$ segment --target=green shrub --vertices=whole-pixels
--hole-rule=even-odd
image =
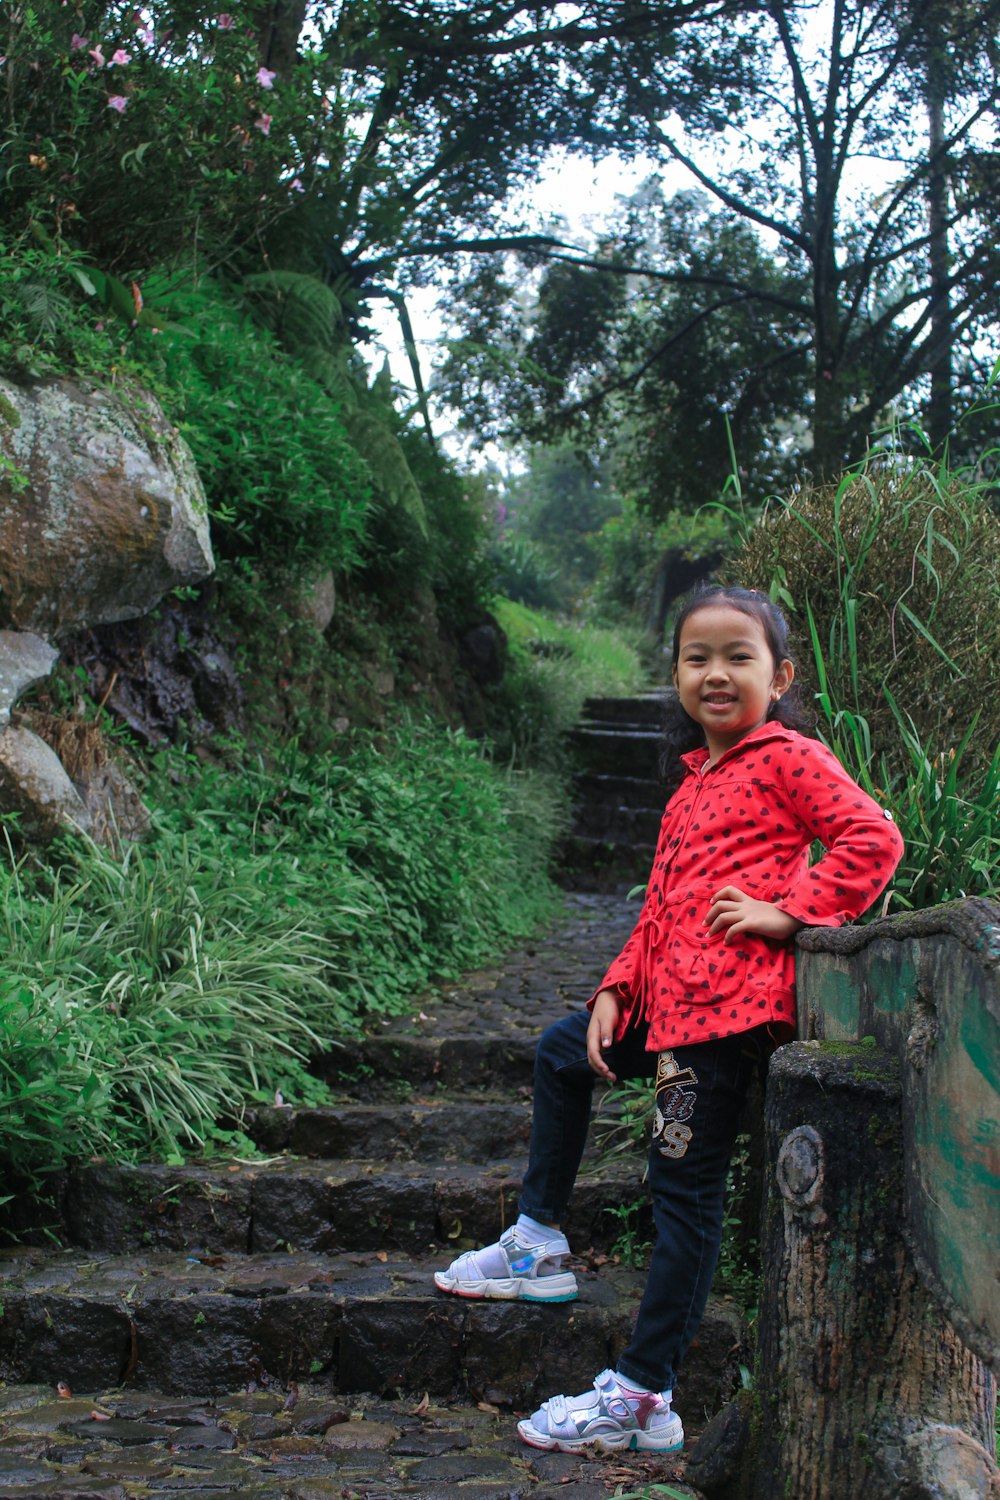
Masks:
[[[214,545],[221,558],[252,560],[273,570],[322,572],[325,568],[346,568],[357,561],[369,496],[368,473],[351,443],[336,403],[296,360],[283,352],[270,333],[256,325],[237,297],[218,282],[203,281],[197,289],[164,300],[172,323],[156,341],[157,377],[163,399],[190,445],[209,500]]]
[[[646,677],[637,647],[624,630],[586,624],[561,622],[511,600],[496,600],[495,613],[507,636],[509,649],[508,665],[502,683],[490,694],[491,712],[490,730],[498,757],[514,764],[566,771],[565,735],[579,720],[587,697],[625,695],[642,688]]]
[[[618,623],[631,620],[644,625],[650,617],[657,573],[665,554],[677,551],[685,560],[696,561],[713,553],[729,550],[734,540],[734,527],[723,508],[703,508],[693,515],[678,511],[670,512],[662,521],[653,522],[628,494],[622,497],[622,514],[607,521],[595,536],[600,560],[599,573],[589,599],[589,609],[595,618]]]
[[[4,36],[4,84],[0,113],[4,163],[5,219],[16,233],[39,225],[68,247],[86,251],[98,267],[127,279],[193,251],[211,260],[249,242],[290,212],[312,161],[339,161],[343,124],[341,112],[317,110],[316,101],[335,79],[334,62],[321,51],[298,59],[293,76],[260,79],[256,52],[259,12],[242,0],[231,0],[225,16],[154,0],[138,8],[99,2],[85,6],[23,4],[10,10]]]
[[[994,679],[1000,648],[1000,524],[979,484],[929,464],[902,466],[880,457],[828,485],[806,491],[773,508],[749,534],[731,566],[738,582],[764,588],[787,609],[801,643],[800,676],[816,700],[820,731],[852,776],[893,810],[907,847],[889,892],[888,906],[917,907],[966,895],[1000,895],[1000,702],[983,687]]]
[[[348,1029],[363,1015],[404,1011],[432,974],[457,973],[532,927],[552,899],[545,863],[556,832],[551,793],[537,779],[499,773],[466,735],[427,722],[408,720],[378,740],[360,740],[346,757],[304,753],[294,744],[278,747],[269,766],[241,763],[236,770],[179,764],[176,751],[163,757],[156,794],[163,828],[173,840],[182,835],[204,860],[235,868],[252,860],[259,909],[303,921],[327,942]],[[169,809],[163,778],[184,777],[183,797]]]
[[[732,564],[738,582],[767,588],[787,609],[803,649],[802,673],[810,690],[826,694],[831,712],[846,710],[867,721],[876,752],[885,754],[893,776],[908,771],[910,759],[898,732],[896,715],[885,690],[935,758],[958,745],[978,714],[978,728],[967,764],[987,765],[1000,738],[1000,700],[983,689],[994,678],[1000,653],[1000,579],[995,564],[1000,551],[1000,522],[978,485],[926,464],[907,470],[875,459],[835,484],[809,489],[772,508],[748,536]],[[824,686],[810,646],[813,639],[822,659]]]
[[[120,864],[92,846],[74,844],[55,875],[8,867],[0,878],[0,929],[6,958],[0,995],[0,1152],[11,1173],[38,1174],[70,1158],[95,1154],[176,1156],[181,1150],[204,1147],[224,1113],[270,1093],[290,1076],[304,1078],[304,1061],[344,1013],[332,984],[326,944],[285,914],[257,909],[251,868],[206,867],[194,850],[181,842],[148,855],[134,847]]]

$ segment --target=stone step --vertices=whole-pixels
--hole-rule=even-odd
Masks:
[[[5,1500],[134,1500],[143,1497],[197,1496],[199,1500],[361,1500],[556,1500],[601,1500],[621,1490],[622,1459],[615,1455],[545,1453],[525,1446],[514,1436],[516,1414],[469,1400],[440,1405],[416,1398],[390,1399],[360,1393],[349,1396],[306,1384],[287,1394],[282,1384],[254,1384],[213,1399],[173,1397],[140,1389],[58,1397],[50,1385],[5,1386],[0,1392],[0,1495]],[[696,1492],[683,1484],[683,1458],[677,1453],[666,1456],[628,1454],[629,1488],[669,1479],[671,1494],[696,1500]],[[699,1425],[684,1412],[685,1434],[695,1441]]]
[[[410,1094],[428,1098],[443,1090],[493,1093],[530,1088],[533,1076],[535,1051],[541,1024],[517,1032],[512,1030],[500,1035],[485,1028],[467,1033],[413,1034],[391,1025],[383,1032],[352,1043],[349,1054],[337,1050],[315,1060],[311,1070],[337,1092],[347,1090],[361,1102],[384,1102],[386,1094],[406,1086]],[[585,1000],[602,977],[608,963],[600,953],[594,959],[594,979],[589,989],[576,992]]]
[[[327,1253],[378,1250],[423,1254],[437,1247],[468,1246],[492,1242],[503,1225],[514,1221],[524,1158],[486,1165],[452,1161],[433,1163],[311,1160],[285,1157],[260,1164],[83,1164],[63,1174],[53,1191],[54,1213],[43,1230],[84,1251],[120,1253],[154,1250],[252,1254],[288,1250]],[[636,1202],[635,1223],[648,1238],[648,1210],[635,1161],[580,1173],[564,1227],[572,1245],[607,1249],[621,1233],[620,1219],[607,1208]]]
[[[646,885],[655,853],[655,845],[615,843],[602,839],[570,834],[559,845],[559,880],[571,889],[579,888],[591,891],[618,892],[624,893]],[[639,907],[630,907],[635,917]]]
[[[644,694],[623,698],[592,697],[585,700],[582,712],[583,721],[588,723],[651,728],[659,731],[663,723],[665,703],[668,695],[673,693],[673,688],[666,687]]]
[[[636,806],[609,798],[581,800],[576,804],[572,828],[573,837],[600,839],[609,843],[648,848],[655,847],[662,820],[663,808],[655,806]]]
[[[569,733],[568,740],[581,770],[639,777],[645,779],[659,779],[660,732],[656,730],[597,727],[590,727],[584,724],[576,727]]]
[[[433,1101],[393,1104],[340,1103],[310,1108],[266,1108],[249,1112],[241,1127],[264,1152],[288,1152],[298,1156],[395,1160],[461,1159],[470,1163],[489,1163],[503,1157],[525,1154],[530,1131],[531,1111],[528,1099],[511,1103],[463,1098],[459,1101],[441,1096]]]
[[[466,1397],[523,1408],[558,1391],[574,1392],[618,1357],[627,1340],[645,1275],[608,1263],[595,1270],[576,1264],[580,1299],[558,1306],[463,1299],[435,1291],[431,1272],[441,1264],[391,1255],[214,1257],[211,1264],[171,1254],[82,1257],[79,1251],[47,1252],[21,1249],[0,1254],[4,1309],[0,1377],[4,1383],[64,1382],[74,1391],[136,1385],[168,1394],[211,1396],[268,1376],[282,1382],[310,1380],[341,1392],[430,1392],[436,1400]],[[684,1368],[684,1399],[692,1415],[715,1410],[735,1384],[742,1332],[738,1315],[729,1303],[714,1303]]]
[[[666,795],[662,779],[627,775],[623,774],[578,772],[573,781],[575,803],[598,801],[610,801],[633,807],[657,808],[662,816]]]

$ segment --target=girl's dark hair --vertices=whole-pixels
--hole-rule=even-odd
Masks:
[[[678,661],[682,631],[685,623],[698,610],[714,603],[725,604],[759,621],[776,667],[784,659],[792,659],[787,621],[782,611],[763,593],[747,588],[702,585],[689,596],[677,616],[673,632],[671,665],[674,670]],[[660,758],[661,774],[671,792],[679,784],[683,774],[680,755],[704,746],[706,742],[703,728],[682,708],[678,694],[670,693],[667,700]],[[788,692],[771,705],[766,717],[805,734],[813,733],[810,718],[801,702],[797,683],[793,682]]]

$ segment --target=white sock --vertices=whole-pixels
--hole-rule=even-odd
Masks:
[[[516,1223],[516,1228],[520,1233],[520,1237],[530,1245],[537,1245],[546,1243],[556,1238],[564,1238],[562,1231],[541,1223],[530,1216],[521,1212]]]
[[[641,1395],[646,1394],[659,1394],[666,1402],[670,1403],[672,1399],[672,1389],[656,1393],[649,1388],[638,1384],[629,1378],[624,1376],[620,1372],[615,1372],[615,1378],[620,1386],[629,1394]]]

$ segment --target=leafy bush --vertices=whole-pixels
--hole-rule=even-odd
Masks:
[[[805,491],[773,509],[748,534],[732,565],[739,582],[762,587],[785,606],[805,646],[799,672],[815,695],[822,734],[854,778],[894,811],[907,851],[890,888],[889,904],[913,908],[966,895],[1000,895],[1000,704],[983,686],[994,679],[1000,644],[1000,583],[994,562],[1000,550],[1000,523],[977,482],[927,463],[906,465],[876,458],[836,483]]]
[[[343,568],[356,561],[368,500],[368,473],[350,442],[339,410],[324,388],[278,346],[272,335],[255,324],[236,296],[219,283],[204,280],[196,290],[163,299],[173,321],[156,342],[158,382],[161,394],[192,450],[209,499],[215,549],[225,558],[250,558],[281,570]]]
[[[406,1011],[413,994],[434,974],[456,973],[529,929],[547,908],[552,894],[544,868],[555,830],[548,791],[533,778],[500,774],[464,733],[409,719],[387,739],[357,743],[348,757],[303,753],[293,744],[279,748],[270,767],[242,763],[236,770],[179,763],[175,751],[162,758],[156,797],[165,806],[168,794],[161,778],[184,776],[184,798],[160,815],[165,834],[184,838],[206,863],[234,869],[252,859],[258,909],[304,922],[327,942],[342,1007],[335,1019],[349,1031],[363,1015]]]
[[[809,688],[826,695],[825,712],[849,711],[867,722],[876,751],[884,753],[894,776],[908,770],[910,759],[898,732],[895,704],[934,757],[957,745],[979,714],[975,745],[970,748],[969,763],[987,764],[1000,738],[1000,701],[982,690],[994,677],[1000,653],[1000,580],[994,563],[1000,552],[1000,521],[975,482],[924,463],[902,471],[898,465],[876,459],[833,484],[805,490],[773,508],[749,534],[732,565],[739,582],[766,588],[785,606],[804,646],[814,642],[817,654],[802,663]]]
[[[219,864],[206,868],[193,849],[179,841],[148,856],[134,847],[121,864],[91,846],[73,846],[54,878],[8,867],[0,879],[0,929],[6,958],[0,995],[0,1151],[12,1173],[37,1173],[78,1155],[150,1153],[167,1156],[206,1145],[221,1115],[304,1070],[305,1059],[343,1014],[332,986],[326,944],[284,913],[256,910],[251,864],[236,872]]]
[[[114,368],[135,368],[123,343],[128,332],[125,324],[106,325],[100,305],[85,305],[78,277],[86,275],[83,255],[78,251],[48,249],[24,235],[17,237],[0,237],[0,372],[16,377],[25,373],[32,379],[79,369],[92,374],[107,374]]]
[[[657,573],[668,552],[694,563],[731,548],[735,531],[726,512],[720,508],[705,508],[693,515],[675,510],[656,523],[626,494],[622,499],[622,514],[607,520],[595,539],[600,558],[600,570],[590,598],[590,610],[595,618],[615,622],[631,619],[648,620],[651,614]]]
[[[537,609],[556,609],[560,603],[559,574],[546,550],[530,538],[515,534],[508,534],[495,542],[492,552],[498,590],[509,600]]]
[[[203,17],[160,0],[135,8],[112,2],[86,6],[24,5],[12,10],[5,34],[4,89],[0,112],[5,168],[5,218],[17,233],[37,224],[67,245],[86,251],[100,268],[128,278],[190,252],[192,245],[208,257],[246,242],[287,213],[315,162],[338,160],[343,131],[339,114],[316,107],[328,81],[334,83],[333,64],[320,53],[299,61],[294,78],[261,75],[257,53],[257,13],[241,0],[231,0],[226,13]]]

